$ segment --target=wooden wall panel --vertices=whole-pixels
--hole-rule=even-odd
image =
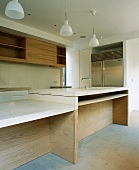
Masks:
[[[55,51],[56,53],[57,50],[56,45],[45,42],[30,38],[28,38],[26,39],[28,46],[31,46],[33,48],[46,49],[51,51]]]
[[[3,170],[10,170],[38,157],[47,153],[50,151],[49,131],[49,124],[48,119],[42,119],[40,120],[34,121],[4,128],[0,129],[0,169]]]
[[[49,60],[49,61],[46,59],[42,59],[37,57],[33,57],[35,56],[31,54],[27,62],[30,63],[35,64],[48,65],[54,65],[55,63],[55,61],[53,60]]]
[[[74,111],[76,112],[72,112],[56,116],[50,118],[49,123],[50,121],[50,134],[51,152],[71,162],[76,163],[78,158],[78,136],[77,132],[78,120],[78,111]]]
[[[27,38],[26,41],[26,58],[28,63],[40,64],[49,65],[56,65],[57,61],[57,46],[53,44],[48,44],[50,43],[40,41],[38,40]]]
[[[126,97],[118,98],[113,100],[113,123],[118,124],[124,125],[128,125],[128,96],[124,96]]]
[[[78,121],[79,121],[79,132],[78,140],[80,140],[90,135],[107,126],[111,124],[112,124],[112,102],[111,100],[109,101],[102,102],[91,104],[80,106],[78,111],[79,117]]]

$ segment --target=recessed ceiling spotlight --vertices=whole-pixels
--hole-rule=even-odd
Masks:
[[[86,38],[86,36],[80,36],[80,38]]]
[[[99,37],[102,39],[103,37],[104,36]]]
[[[56,27],[58,25],[55,24],[54,26]]]

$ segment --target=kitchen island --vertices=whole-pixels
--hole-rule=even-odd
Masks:
[[[21,165],[46,153],[51,152],[71,162],[76,163],[78,160],[78,141],[113,123],[128,125],[128,92],[127,88],[91,88],[89,89],[39,89],[29,90],[29,100],[22,101],[6,102],[1,102],[0,105],[1,110],[0,111],[0,122],[1,126],[0,133],[0,150],[1,169],[11,169]],[[8,124],[7,122],[8,118],[10,120]],[[14,112],[10,112],[13,110],[10,108],[13,108]]]
[[[124,125],[128,125],[128,92],[127,88],[123,87],[93,87],[88,89],[82,88],[57,89],[54,90],[50,89],[44,89],[30,90],[30,98],[40,100],[50,101],[54,101],[60,103],[67,104],[67,99],[70,104],[74,105],[74,110],[78,110],[78,140],[80,140],[107,126],[113,123]]]

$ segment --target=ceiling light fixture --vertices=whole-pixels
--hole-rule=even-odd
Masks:
[[[98,39],[97,39],[95,34],[94,31],[94,26],[93,29],[93,36],[90,40],[89,42],[89,46],[94,47],[99,45],[99,43]],[[91,13],[93,16],[93,23],[95,26],[94,22],[95,24],[94,20],[94,17],[96,13],[96,11],[94,10],[92,10]]]
[[[64,24],[61,28],[60,31],[60,35],[63,36],[71,36],[73,33],[71,26],[68,24],[67,15],[67,0],[65,0],[65,10],[66,8],[65,15],[65,20]]]
[[[5,15],[9,17],[9,18],[16,19],[20,19],[24,18],[24,11],[21,5],[18,1],[19,0],[13,0],[9,2],[6,7],[5,11]]]

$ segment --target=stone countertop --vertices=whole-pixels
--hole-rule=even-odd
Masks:
[[[29,90],[29,93],[32,94],[48,95],[59,96],[71,96],[75,97],[89,95],[102,94],[106,93],[119,91],[128,90],[128,88],[124,87],[93,87],[91,88],[86,88],[88,89],[82,88],[77,88],[61,89],[37,89]]]
[[[48,117],[65,113],[69,112],[74,110],[74,106],[70,105],[61,104],[49,102],[44,101],[30,100],[18,100],[20,101],[8,102],[0,102],[0,128],[18,124],[31,121],[40,119]]]

